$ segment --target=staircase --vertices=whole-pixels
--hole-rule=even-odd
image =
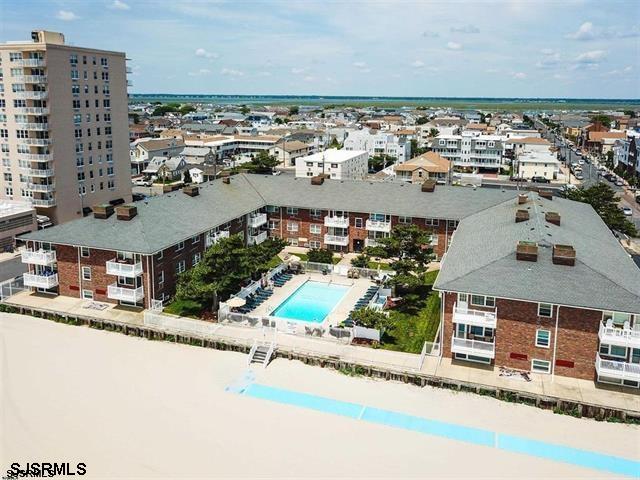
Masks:
[[[247,364],[250,365],[254,363],[262,364],[263,368],[267,366],[275,350],[275,342],[259,342],[256,340],[253,344],[251,349],[249,353]]]

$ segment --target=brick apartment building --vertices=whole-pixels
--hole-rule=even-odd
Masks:
[[[437,186],[430,192],[424,186],[393,182],[377,183],[326,180],[319,185],[301,177],[241,174],[126,206],[94,208],[94,215],[65,225],[23,235],[28,247],[22,258],[30,267],[24,283],[42,292],[148,308],[152,299],[165,300],[174,294],[177,275],[199,262],[205,249],[222,237],[240,233],[248,244],[260,243],[270,236],[282,238],[295,245],[328,248],[339,251],[358,251],[388,234],[395,225],[412,223],[433,233],[434,252],[444,261],[435,288],[441,292],[443,325],[441,337],[445,357],[584,378],[594,378],[636,386],[640,380],[640,332],[633,321],[640,312],[640,273],[590,206],[562,199],[546,199],[532,193],[521,197],[514,191]]]

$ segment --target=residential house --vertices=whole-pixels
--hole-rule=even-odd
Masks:
[[[423,184],[425,180],[430,179],[434,180],[438,183],[446,183],[451,167],[451,162],[436,152],[427,152],[417,157],[415,157],[401,164],[394,166],[394,171],[397,179],[406,182]]]

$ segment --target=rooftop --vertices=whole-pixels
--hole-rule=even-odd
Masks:
[[[345,162],[351,159],[367,153],[365,150],[346,150],[342,149],[340,150],[333,148],[303,157],[299,157],[300,161],[316,162],[337,163]]]

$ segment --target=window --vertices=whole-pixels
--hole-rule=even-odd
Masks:
[[[551,365],[549,361],[534,359],[532,359],[531,365],[531,369],[533,372],[549,374],[551,369]]]
[[[161,271],[158,276],[158,284],[159,286],[163,285],[165,276],[164,273],[164,271]]]
[[[82,298],[84,299],[93,300],[94,296],[93,295],[93,291],[91,290],[84,290],[83,288],[82,293]]]
[[[84,266],[86,267],[82,267],[82,279],[85,280],[90,281],[91,279],[91,269],[92,268]]]
[[[200,262],[201,258],[201,254],[199,253],[197,253],[193,255],[193,259],[192,264],[193,266],[197,265]]]
[[[496,298],[492,297],[477,295],[471,295],[471,304],[473,305],[489,307],[494,307],[495,305],[495,299]]]
[[[539,347],[549,348],[550,342],[550,330],[538,329],[536,332],[536,339],[535,344],[538,348]]]
[[[356,217],[354,220],[354,224],[355,228],[363,228],[363,218],[359,217]]]
[[[186,267],[185,261],[183,260],[182,260],[178,262],[176,266],[176,273],[179,274],[183,273],[185,271]]]
[[[322,212],[320,209],[310,209],[309,211],[311,216],[314,217],[320,217]]]
[[[601,344],[600,348],[599,350],[600,354],[608,356],[621,358],[626,359],[627,355],[627,348],[622,346],[613,345],[605,344]]]
[[[200,235],[195,235],[197,236],[192,237],[192,244],[197,244],[200,240]]]
[[[428,226],[439,226],[439,219],[432,219],[428,218],[426,219],[425,220],[425,225]]]
[[[412,223],[412,217],[400,216],[398,218],[398,222],[402,224],[408,224]]]
[[[81,253],[80,251],[81,257],[82,257],[86,258],[90,256],[90,251],[88,247],[81,247]]]
[[[298,213],[298,208],[291,207],[287,207],[287,211],[286,209],[288,215],[297,215]]]
[[[269,213],[275,213],[279,211],[279,207],[277,206],[272,206],[270,205],[266,207],[266,211]]]
[[[180,242],[179,242],[176,247],[176,251],[180,251],[180,250],[184,249],[184,241]]]
[[[158,252],[156,256],[156,260],[162,260],[163,258],[163,251],[159,251],[161,252]]]
[[[271,230],[277,230],[278,228],[278,222],[273,220],[268,222],[268,229]]]
[[[310,224],[310,234],[321,234],[322,232],[322,225],[318,224]]]
[[[458,224],[458,221],[454,220],[448,220],[447,224],[448,228],[456,228]]]
[[[552,317],[552,312],[553,308],[551,304],[542,303],[538,303],[538,316],[545,317],[549,318]]]
[[[631,318],[631,314],[616,312],[608,311],[604,311],[603,314],[603,321],[606,323],[612,321],[613,325],[621,327],[627,322],[630,322]]]
[[[298,223],[296,222],[287,222],[287,231],[290,232],[297,232],[298,230]]]

